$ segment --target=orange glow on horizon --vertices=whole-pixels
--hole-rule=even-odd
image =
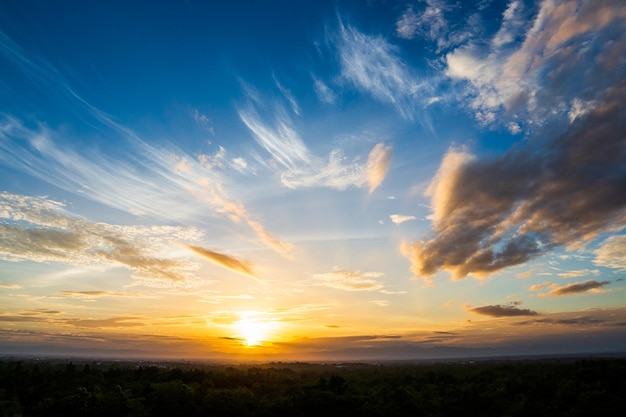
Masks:
[[[277,323],[272,321],[265,320],[259,317],[261,313],[254,311],[247,311],[241,313],[239,320],[233,324],[233,328],[237,331],[238,335],[244,340],[244,344],[249,347],[258,346],[269,339],[276,327]]]

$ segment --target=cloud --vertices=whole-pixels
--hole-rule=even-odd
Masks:
[[[448,7],[443,0],[426,0],[426,8],[419,14],[415,13],[413,6],[409,5],[403,14],[396,23],[396,33],[398,37],[406,39],[412,39],[419,35],[423,36],[432,41],[437,41],[439,47],[442,48],[448,44],[446,37],[449,33],[449,26],[444,14]]]
[[[626,195],[623,191],[626,180],[626,135],[626,109],[622,104],[626,99],[626,82],[611,88],[596,108],[564,130],[541,129],[533,138],[499,157],[478,159],[463,148],[450,148],[427,191],[433,206],[433,236],[412,244],[405,243],[402,250],[413,262],[415,276],[427,277],[442,269],[450,271],[456,280],[470,274],[481,277],[510,266],[522,264],[559,246],[575,249],[604,233],[622,229],[626,224]]]
[[[225,159],[226,151],[222,146],[215,155],[190,156],[171,144],[160,147],[153,145],[154,140],[147,141],[103,111],[90,104],[71,89],[70,84],[52,65],[39,57],[32,57],[0,31],[0,52],[23,75],[46,95],[60,95],[70,110],[86,124],[94,127],[94,132],[89,136],[90,146],[82,146],[84,138],[72,136],[64,129],[55,130],[40,122],[26,122],[7,114],[0,114],[0,162],[82,197],[135,215],[155,217],[160,220],[187,222],[201,216],[226,214],[234,222],[245,220],[254,232],[270,247],[287,256],[292,247],[289,243],[281,242],[270,235],[258,220],[248,213],[242,203],[228,198],[227,188],[230,169],[242,172],[241,160]],[[128,150],[122,154],[107,152],[110,146],[93,146],[94,141],[118,142]],[[197,111],[192,114],[197,123],[211,130],[209,118]]]
[[[551,283],[549,282],[543,282],[545,283],[532,285],[529,288],[530,291],[539,291],[551,285]]]
[[[272,124],[265,122],[266,118],[261,118],[256,108],[250,101],[247,106],[238,110],[239,117],[245,125],[249,128],[258,144],[272,155],[273,159],[285,168],[293,168],[303,163],[309,163],[311,157],[308,150],[297,132],[293,126],[291,119],[282,105],[278,104],[273,108]]]
[[[194,114],[193,112],[194,119],[198,124],[204,128],[210,133],[214,136],[215,134],[214,129],[211,123],[209,118],[205,115],[199,112],[199,110],[195,109],[194,110]]]
[[[590,291],[600,289],[609,284],[609,281],[605,281],[599,282],[595,280],[588,280],[588,281],[569,284],[564,286],[551,285],[551,291],[546,295],[551,296],[560,296],[576,294]]]
[[[414,118],[416,109],[421,99],[422,90],[426,87],[426,83],[417,83],[418,78],[401,59],[398,55],[396,48],[381,37],[368,36],[349,26],[341,25],[337,45],[337,50],[341,67],[341,72],[340,76],[342,80],[369,94],[378,101],[394,106],[401,116],[410,120]]]
[[[38,309],[29,309],[27,310],[23,310],[16,314],[6,313],[0,313],[0,322],[51,322],[55,320],[54,317],[62,314],[64,312],[58,310]]]
[[[101,297],[136,297],[139,295],[132,293],[119,293],[115,292],[98,290],[92,291],[61,291],[61,295],[72,298],[76,298],[90,300]]]
[[[2,283],[0,283],[0,288],[7,289],[18,289],[22,288],[22,287],[16,284]]]
[[[448,53],[445,58],[447,75],[452,79],[462,81],[471,108],[479,121],[487,124],[505,121],[514,114],[528,117],[531,124],[541,124],[545,119],[569,115],[569,122],[590,108],[599,94],[623,78],[623,62],[621,58],[626,50],[626,37],[623,32],[626,25],[626,11],[618,2],[602,1],[590,3],[583,1],[571,1],[565,2],[543,1],[534,19],[530,19],[532,11],[525,8],[522,1],[510,1],[503,15],[500,28],[489,43],[471,41]]]
[[[249,96],[247,104],[238,109],[239,116],[242,121],[250,130],[257,143],[271,155],[272,159],[268,165],[276,171],[283,185],[293,189],[309,187],[325,187],[341,191],[351,187],[361,188],[365,186],[368,180],[377,181],[382,181],[386,173],[391,156],[391,148],[380,144],[375,146],[370,153],[367,169],[354,157],[351,162],[340,149],[333,149],[329,154],[326,160],[311,153],[295,128],[292,120],[280,102],[265,107]]]
[[[418,32],[419,27],[421,23],[420,18],[414,11],[412,6],[408,5],[406,10],[400,18],[396,23],[396,33],[398,37],[406,39],[412,39]]]
[[[165,257],[163,253],[170,249],[178,241],[195,241],[202,235],[196,228],[190,228],[163,226],[148,227],[142,226],[124,226],[95,223],[76,217],[65,211],[62,203],[39,197],[30,197],[2,192],[0,196],[0,217],[9,223],[0,223],[0,259],[11,261],[58,262],[67,264],[97,267],[116,266],[123,266],[131,270],[134,278],[156,285],[181,285],[197,279],[193,272],[198,265],[184,260]]]
[[[590,275],[596,275],[596,276],[600,274],[600,271],[596,269],[597,270],[582,269],[584,270],[574,270],[563,273],[557,274],[560,276],[564,278],[569,278],[580,277]]]
[[[114,317],[103,319],[68,319],[64,320],[64,323],[75,327],[88,328],[119,328],[138,327],[145,326],[145,324],[141,322],[137,322],[141,318],[135,317],[127,317],[124,316],[120,317]]]
[[[314,78],[314,88],[319,100],[324,103],[329,104],[335,104],[337,98],[335,92],[326,84],[322,81],[318,79]]]
[[[389,169],[391,163],[393,150],[392,146],[386,146],[381,142],[374,146],[374,147],[370,152],[367,163],[367,175],[369,187],[369,192],[371,193],[381,184]]]
[[[605,240],[599,248],[593,252],[596,256],[593,262],[597,265],[620,270],[626,270],[626,235],[618,235],[616,236],[612,236]]]
[[[320,285],[348,291],[373,291],[383,288],[383,285],[376,279],[385,274],[378,272],[372,272],[350,271],[340,269],[336,267],[330,272],[313,274],[313,281],[315,285]]]
[[[564,319],[546,318],[526,321],[515,323],[515,325],[525,326],[526,325],[543,325],[545,324],[563,327],[576,326],[580,326],[597,325],[606,323],[606,321],[602,319],[597,319],[590,316],[584,316],[580,317],[570,318]]]
[[[232,256],[217,252],[201,247],[188,245],[188,248],[194,252],[202,256],[219,265],[236,272],[242,273],[245,275],[258,279],[254,273],[250,262],[246,261],[240,260]]]
[[[274,79],[277,87],[281,93],[289,103],[294,114],[299,115],[300,115],[301,111],[301,110],[297,101],[289,89],[285,88],[277,79],[274,75]]]
[[[56,145],[57,134],[42,125],[33,129],[26,126],[19,120],[6,116],[0,120],[0,161],[71,192],[80,191],[80,195],[103,204],[138,215],[148,215],[167,220],[183,220],[193,216],[197,217],[208,206],[213,209],[213,215],[225,215],[235,223],[245,221],[250,227],[267,245],[283,255],[288,256],[292,248],[291,244],[276,239],[248,212],[243,204],[230,198],[226,191],[221,170],[231,167],[225,164],[226,150],[222,147],[213,155],[201,154],[197,159],[172,151],[155,148],[143,142],[123,127],[116,127],[131,138],[129,155],[141,155],[142,159],[132,162],[99,154],[90,154],[86,151],[77,152],[69,146],[61,148]],[[236,170],[241,170],[241,163],[232,162]],[[180,201],[187,202],[181,206]]]
[[[402,215],[396,214],[392,214],[389,216],[392,222],[396,224],[400,224],[407,221],[415,220],[417,218],[414,216]]]
[[[539,314],[535,311],[527,309],[520,309],[513,305],[488,305],[486,306],[478,307],[467,310],[476,314],[485,315],[493,317],[501,317],[524,316],[534,316]]]

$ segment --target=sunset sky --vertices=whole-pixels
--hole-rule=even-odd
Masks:
[[[0,354],[72,355],[233,360],[345,360],[626,351],[626,4],[621,1],[378,0],[362,1],[7,1],[0,2]]]

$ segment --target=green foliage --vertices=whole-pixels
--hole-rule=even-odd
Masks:
[[[260,366],[213,366],[197,364],[153,364],[148,366],[129,363],[91,363],[0,361],[0,417],[39,416],[53,417],[58,416],[135,416],[139,417],[183,415],[187,417],[228,416],[396,416],[553,416],[622,415],[626,410],[626,377],[626,359],[607,359],[603,360],[520,361],[417,365],[376,365],[350,364],[341,366],[301,364],[272,364]]]

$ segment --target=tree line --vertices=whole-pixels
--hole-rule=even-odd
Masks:
[[[444,363],[409,365],[381,365],[359,364],[331,365],[286,363],[228,366],[193,364],[160,364],[6,360],[0,362],[0,416],[12,417],[31,416],[116,416],[181,416],[190,417],[229,416],[416,416],[554,416],[624,415],[626,408],[626,359],[609,359],[516,361],[488,361],[472,363]]]

